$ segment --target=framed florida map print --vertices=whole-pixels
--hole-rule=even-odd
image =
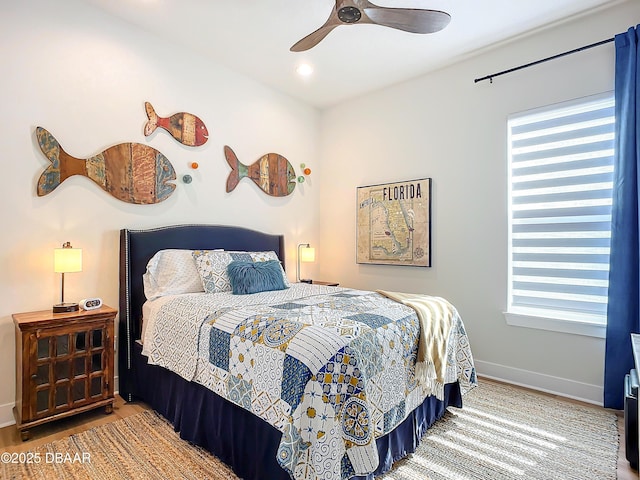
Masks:
[[[431,267],[431,178],[416,180],[361,187],[357,187],[357,263]]]

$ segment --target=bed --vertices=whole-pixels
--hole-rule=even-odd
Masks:
[[[284,237],[239,227],[211,225],[179,225],[145,230],[120,230],[119,393],[128,401],[142,400],[170,421],[183,439],[205,448],[227,464],[244,480],[370,479],[391,469],[395,461],[415,451],[422,435],[451,406],[462,407],[462,395],[476,384],[475,371],[466,333],[455,308],[449,305],[448,326],[439,342],[431,339],[425,355],[424,319],[411,303],[393,297],[393,292],[367,292],[347,288],[288,283],[283,272],[284,287],[262,287],[255,293],[237,295],[218,287],[219,278],[206,271],[216,259],[233,256],[233,266],[253,272],[284,268]],[[150,294],[148,269],[166,250],[194,253],[205,292],[163,292]],[[232,276],[233,290],[244,283]]]

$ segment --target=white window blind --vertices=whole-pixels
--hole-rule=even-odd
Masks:
[[[606,322],[611,217],[615,119],[613,94],[607,94],[564,103],[512,116],[508,120],[510,172],[510,220],[508,313],[601,324]]]

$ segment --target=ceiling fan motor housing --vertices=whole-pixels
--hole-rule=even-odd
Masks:
[[[339,20],[345,23],[349,24],[356,23],[360,20],[362,16],[361,11],[357,8],[353,6],[346,6],[339,9],[337,13]]]

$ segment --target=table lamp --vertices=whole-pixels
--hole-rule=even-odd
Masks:
[[[296,273],[298,282],[308,283],[312,283],[312,279],[300,279],[300,262],[311,262],[315,261],[315,249],[307,243],[305,244],[298,244],[298,254],[297,271]]]
[[[53,312],[58,313],[78,311],[79,307],[78,303],[70,302],[65,303],[64,298],[64,279],[65,273],[82,272],[82,249],[73,248],[69,242],[65,242],[62,247],[54,249],[54,273],[61,273],[61,303],[53,305]]]

